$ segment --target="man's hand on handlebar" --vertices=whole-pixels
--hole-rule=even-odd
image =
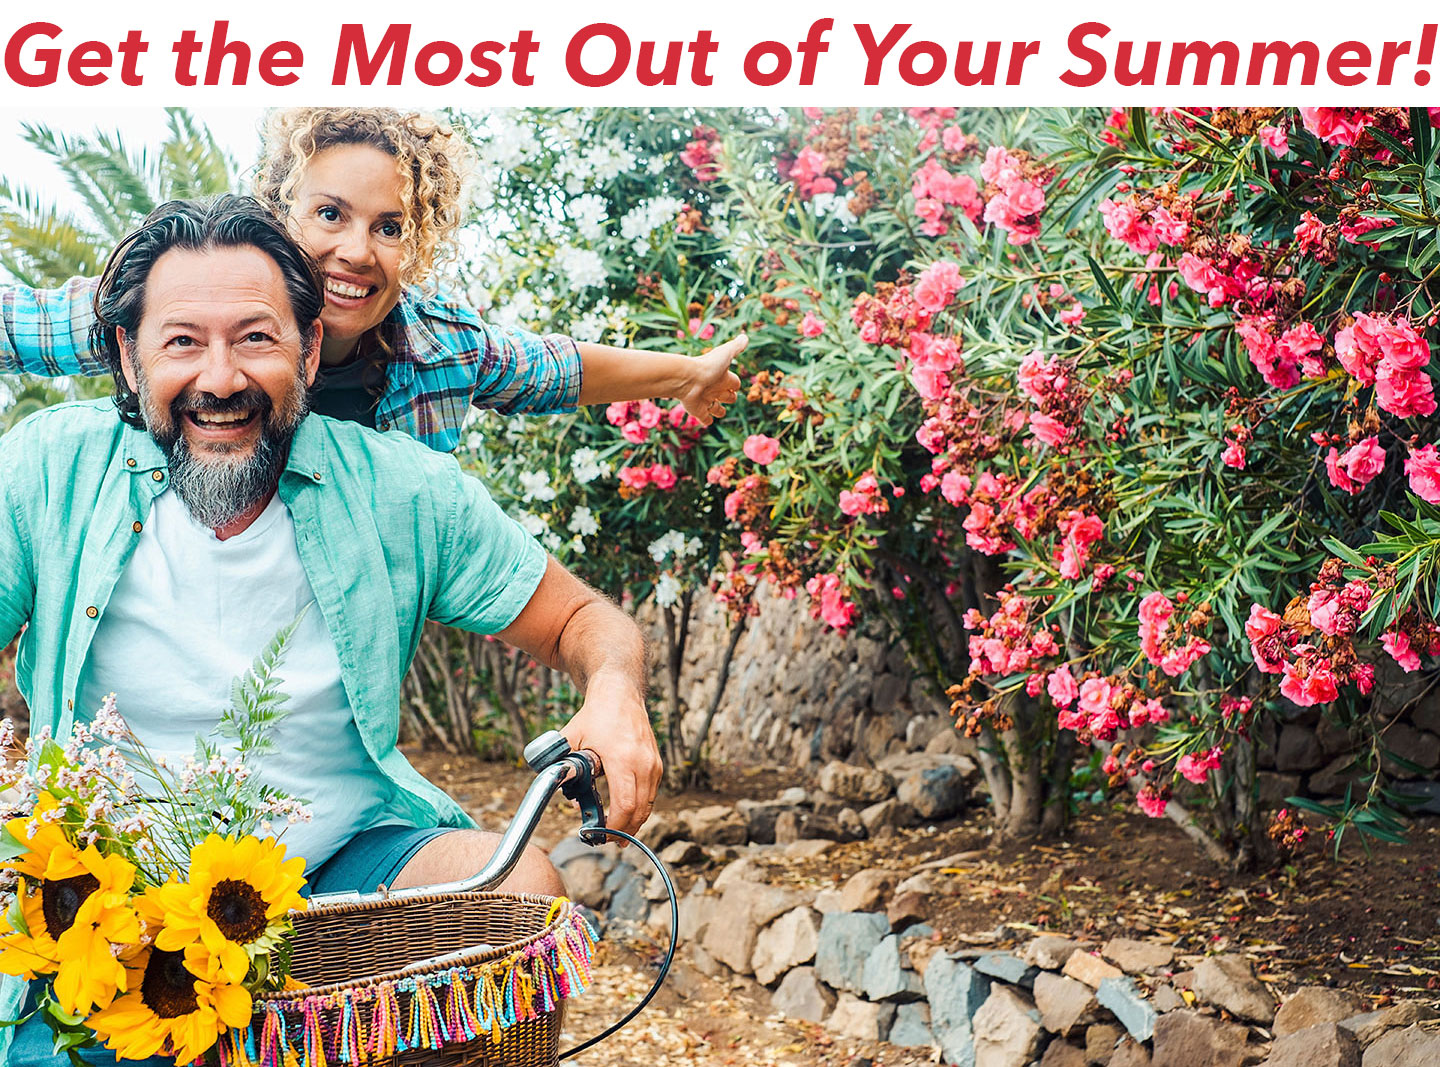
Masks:
[[[602,670],[589,677],[584,705],[561,731],[574,750],[590,749],[599,757],[603,774],[609,786],[607,827],[635,834],[651,813],[663,770],[661,759],[642,698],[632,679],[623,673]]]

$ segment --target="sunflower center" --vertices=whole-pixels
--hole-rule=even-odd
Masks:
[[[232,879],[218,881],[211,892],[207,912],[225,938],[238,944],[248,944],[259,938],[266,928],[266,904],[259,892],[247,882]]]
[[[88,897],[99,888],[99,879],[89,874],[83,874],[64,879],[44,881],[42,885],[42,909],[48,932],[52,938],[57,938],[72,926],[80,908]]]
[[[191,1014],[198,1009],[198,1001],[194,990],[195,976],[184,967],[183,951],[162,951],[154,948],[147,963],[141,986],[141,1001],[160,1018],[169,1019]]]

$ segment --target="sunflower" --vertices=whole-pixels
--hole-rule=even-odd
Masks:
[[[140,938],[139,922],[129,905],[137,869],[121,857],[102,855],[93,845],[77,850],[59,825],[42,817],[59,806],[53,795],[42,792],[32,815],[7,822],[10,835],[29,844],[29,852],[5,864],[21,874],[21,887],[13,909],[0,923],[0,972],[29,978],[54,972],[56,998],[67,1012],[84,1013],[93,1005],[105,1006],[125,987],[126,973],[111,947],[135,944]]]
[[[143,1059],[156,1055],[174,1056],[177,1063],[189,1063],[203,1056],[226,1028],[248,1025],[252,1009],[252,994],[242,986],[224,980],[218,961],[200,943],[192,943],[182,951],[165,951],[151,944],[130,960],[131,990],[88,1018],[87,1024],[107,1047],[125,1059]]]
[[[305,908],[306,902],[298,891],[303,885],[304,859],[285,860],[285,847],[270,839],[262,840],[249,836],[238,839],[211,834],[191,851],[188,881],[161,886],[160,899],[164,908],[164,928],[156,938],[156,949],[176,953],[198,940],[219,964],[220,972],[229,983],[241,982],[250,968],[250,950],[278,930],[271,928],[274,920],[283,918],[290,910]]]

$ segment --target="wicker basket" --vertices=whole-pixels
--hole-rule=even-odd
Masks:
[[[307,987],[256,997],[251,1028],[221,1037],[222,1067],[338,1067],[341,1063],[375,1067],[556,1067],[562,1002],[587,986],[595,937],[573,904],[564,898],[491,893],[463,893],[321,907],[294,915],[295,931],[291,973]],[[416,966],[439,955],[445,960]]]

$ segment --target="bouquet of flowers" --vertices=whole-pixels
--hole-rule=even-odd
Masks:
[[[232,687],[232,700],[210,738],[197,738],[194,754],[180,764],[151,754],[119,715],[113,693],[88,723],[76,722],[63,740],[41,731],[24,744],[24,760],[0,761],[0,786],[25,814],[7,821],[0,833],[0,864],[12,895],[0,918],[0,973],[39,981],[36,1009],[55,1032],[55,1048],[81,1065],[78,1050],[102,1043],[125,1059],[162,1054],[187,1064],[206,1055],[226,1028],[248,1026],[255,994],[295,987],[288,975],[290,911],[304,908],[304,858],[289,858],[276,838],[286,826],[310,817],[301,802],[265,786],[252,771],[253,760],[274,747],[268,735],[287,710],[277,671],[299,618],[281,631]],[[13,723],[0,724],[0,750],[12,749]]]

